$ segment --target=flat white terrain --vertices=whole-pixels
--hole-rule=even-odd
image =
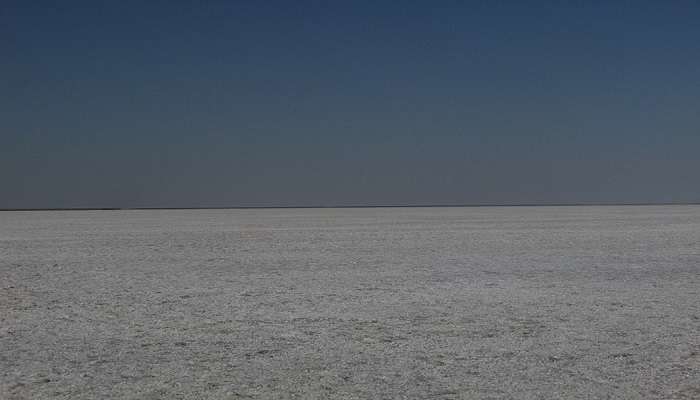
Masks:
[[[38,212],[0,212],[0,399],[224,399],[247,398],[274,399],[500,399],[700,399],[700,206],[610,206],[606,207],[527,207],[110,211]]]

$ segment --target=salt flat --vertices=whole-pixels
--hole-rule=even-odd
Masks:
[[[519,207],[322,209],[0,212],[0,399],[179,399],[291,398],[328,399],[559,399],[700,399],[700,206],[610,206],[606,207]]]

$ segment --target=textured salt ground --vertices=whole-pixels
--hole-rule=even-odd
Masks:
[[[62,212],[0,212],[0,399],[161,399],[309,398],[408,399],[609,399],[700,399],[700,206],[629,207],[566,207],[126,211]]]

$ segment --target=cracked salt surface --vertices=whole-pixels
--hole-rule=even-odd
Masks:
[[[189,398],[233,399],[328,398],[540,399],[587,398],[700,399],[700,206],[620,207],[544,207],[109,211],[0,213],[0,399]]]

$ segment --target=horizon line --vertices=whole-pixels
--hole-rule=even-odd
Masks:
[[[449,204],[417,204],[395,205],[387,204],[381,205],[312,205],[268,206],[202,206],[180,207],[64,207],[42,208],[0,208],[0,212],[17,211],[108,211],[151,210],[222,210],[273,209],[328,209],[337,208],[341,209],[352,208],[465,208],[488,207],[559,207],[604,206],[677,206],[700,205],[700,202],[644,202],[634,203],[630,202],[626,203],[600,202],[602,203],[516,203],[512,204],[504,203]]]

